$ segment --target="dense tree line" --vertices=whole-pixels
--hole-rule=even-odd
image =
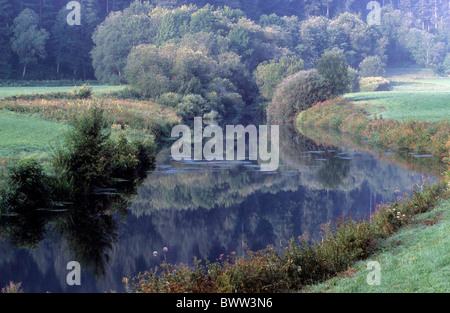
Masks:
[[[229,42],[228,49],[241,57],[242,62],[254,70],[262,62],[276,58],[280,55],[263,49],[287,49],[304,60],[306,67],[312,67],[324,51],[330,48],[337,47],[343,50],[351,66],[357,68],[366,56],[378,55],[388,64],[409,60],[445,73],[450,62],[448,47],[450,35],[450,0],[379,0],[383,8],[382,24],[378,27],[369,27],[366,22],[368,0],[297,0],[151,0],[148,6],[148,12],[129,12],[131,21],[116,23],[115,28],[129,27],[128,38],[124,38],[125,42],[109,43],[118,46],[116,53],[122,58],[109,60],[109,67],[115,67],[119,76],[123,76],[126,59],[120,54],[125,54],[137,44],[148,43],[159,46],[175,38],[181,39],[184,35],[204,32],[225,37]],[[120,13],[111,13],[121,11],[130,6],[133,0],[79,0],[82,9],[81,25],[68,26],[66,18],[69,11],[66,6],[70,0],[0,0],[0,78],[51,79],[105,79],[96,66],[95,49],[102,37],[99,25],[108,25],[112,19],[120,20]],[[208,4],[214,6],[213,10],[195,13],[192,5],[199,9]],[[219,15],[216,8],[228,5],[228,10],[223,9]],[[151,20],[141,15],[153,12]],[[97,34],[97,45],[93,40],[93,34]],[[264,34],[256,39],[258,31]],[[230,27],[230,21],[238,27]],[[187,10],[180,9],[187,4]],[[156,13],[154,7],[161,7]],[[126,50],[119,46],[127,46]]]

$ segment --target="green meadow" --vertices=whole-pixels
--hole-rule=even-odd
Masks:
[[[54,121],[49,120],[36,116],[16,113],[4,110],[0,110],[0,159],[6,160],[16,159],[22,157],[33,157],[42,160],[46,159],[52,146],[58,144],[62,138],[63,132],[67,129],[67,125]]]
[[[393,86],[391,91],[351,93],[345,95],[345,98],[363,106],[373,117],[405,121],[410,120],[427,121],[431,122],[443,120],[449,118],[450,98],[450,77],[445,78],[441,77],[434,77],[424,70],[411,73],[406,70],[397,69],[393,71],[388,71],[388,78]]]
[[[0,87],[0,98],[5,98],[5,97],[25,95],[40,94],[44,94],[58,92],[70,92],[74,90],[74,86],[51,86],[47,87],[37,86],[28,86],[26,87]],[[119,90],[123,88],[123,86],[96,85],[91,86],[93,93],[106,93]]]

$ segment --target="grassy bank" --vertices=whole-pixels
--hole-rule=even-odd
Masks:
[[[438,184],[414,191],[412,196],[399,199],[392,203],[380,206],[369,219],[359,220],[344,217],[326,224],[322,226],[322,242],[315,242],[305,234],[293,240],[288,247],[277,249],[272,247],[256,252],[249,251],[246,255],[237,257],[233,253],[228,257],[223,256],[215,262],[203,264],[197,262],[192,268],[182,264],[172,265],[163,263],[159,269],[139,275],[131,279],[123,279],[131,292],[168,293],[190,292],[225,293],[241,293],[252,292],[256,293],[289,292],[301,290],[315,283],[326,280],[343,272],[356,262],[369,258],[385,246],[385,240],[413,221],[418,214],[432,211],[442,197],[447,197],[446,185]]]
[[[446,159],[449,155],[450,145],[449,137],[450,131],[450,123],[448,120],[435,122],[423,122],[410,120],[403,122],[391,119],[385,119],[371,118],[366,110],[355,104],[341,98],[319,103],[311,108],[300,113],[297,118],[297,124],[301,126],[309,126],[334,129],[341,131],[345,133],[349,133],[361,138],[365,138],[372,144],[383,147],[412,153],[425,154],[431,154],[442,159]]]
[[[336,99],[321,103],[299,114],[296,123],[303,129],[319,129],[319,139],[330,143],[330,132],[339,131],[341,139],[352,136],[351,142],[360,146],[392,151],[407,152],[402,155],[412,154],[418,157],[422,154],[431,154],[440,158],[443,165],[450,160],[450,123],[448,119],[448,105],[450,98],[450,80],[431,77],[425,78],[416,73],[393,75],[394,91],[382,92],[347,94],[344,99]],[[393,233],[380,241],[379,248],[370,257],[355,263],[332,278],[318,284],[313,284],[301,291],[308,292],[448,292],[450,288],[448,281],[450,272],[448,251],[450,247],[449,237],[450,217],[450,210],[449,192],[447,191],[437,197],[434,209],[411,216],[410,220]],[[377,261],[381,267],[382,280],[379,286],[369,285],[366,280],[370,271],[367,267],[368,261]]]
[[[442,120],[442,117],[448,115],[448,108],[450,101],[450,91],[422,91],[418,92],[402,91],[381,91],[379,92],[365,92],[345,95],[346,98],[366,109],[369,114],[373,117],[403,121],[412,120],[434,122]]]
[[[387,72],[387,78],[391,81],[392,91],[349,93],[343,96],[348,100],[365,109],[372,117],[405,121],[411,120],[433,122],[439,121],[448,116],[448,108],[450,101],[450,78],[436,77],[430,70],[410,68],[412,69],[389,69]]]
[[[20,159],[33,157],[47,174],[52,173],[52,167],[49,161],[54,157],[54,152],[65,144],[65,133],[72,128],[70,127],[77,118],[85,115],[94,108],[101,108],[104,113],[105,120],[110,126],[112,140],[117,141],[126,140],[130,142],[145,142],[153,146],[160,138],[170,136],[170,131],[173,126],[179,123],[181,119],[177,116],[174,109],[157,104],[150,101],[122,100],[113,98],[69,99],[44,99],[39,98],[30,98],[0,99],[0,122],[2,126],[0,130],[0,183],[4,183],[7,179],[9,166],[17,163]],[[117,150],[123,150],[123,148],[117,146]]]
[[[450,255],[446,252],[450,251],[450,237],[448,236],[450,228],[450,200],[442,200],[434,209],[429,212],[416,216],[410,224],[404,227],[401,231],[385,240],[380,246],[380,251],[370,257],[369,261],[378,261],[381,267],[381,285],[369,285],[366,281],[369,272],[367,268],[367,261],[360,261],[334,278],[319,284],[308,287],[305,292],[366,293],[375,292],[419,292],[446,293],[450,292],[450,284],[448,280],[450,276]]]
[[[2,127],[0,129],[0,160],[31,156],[39,159],[43,159],[47,156],[52,144],[57,144],[60,142],[63,132],[67,130],[67,125],[63,123],[52,121],[36,116],[25,115],[9,111],[0,110],[0,123]]]

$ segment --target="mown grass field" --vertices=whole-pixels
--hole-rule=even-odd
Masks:
[[[310,292],[359,293],[380,293],[385,292],[390,293],[394,292],[403,293],[417,292],[434,293],[450,293],[450,285],[449,281],[450,273],[450,238],[449,234],[450,228],[450,200],[444,200],[432,211],[419,215],[414,222],[395,235],[387,239],[378,253],[373,256],[368,260],[359,262],[337,277],[320,284],[312,286],[305,291]],[[381,278],[380,285],[369,285],[366,279],[370,271],[366,268],[369,261],[378,261],[381,267]]]
[[[45,166],[51,155],[51,149],[61,143],[63,139],[63,134],[67,129],[67,124],[62,123],[45,119],[37,116],[33,116],[25,114],[20,114],[4,110],[0,110],[0,179],[7,165],[12,163],[21,158],[33,157]]]
[[[413,120],[434,122],[446,119],[450,117],[450,78],[434,77],[427,71],[423,70],[412,71],[404,70],[402,75],[402,70],[392,70],[388,72],[388,79],[392,81],[392,91],[351,93],[345,95],[345,98],[357,104],[361,105],[374,117],[390,118],[402,121]]]
[[[16,96],[34,94],[43,94],[55,92],[69,92],[73,91],[74,87],[72,86],[59,86],[55,87],[52,86],[48,87],[0,87],[0,98],[12,96]],[[102,93],[120,90],[124,87],[122,86],[95,85],[91,87],[94,93]]]

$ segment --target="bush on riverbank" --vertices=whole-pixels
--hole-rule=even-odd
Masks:
[[[366,111],[349,102],[344,99],[334,99],[325,102],[319,103],[308,110],[301,112],[297,118],[297,123],[306,126],[314,126],[335,129],[361,137],[368,138],[372,144],[397,149],[402,151],[418,153],[428,153],[444,159],[448,157],[450,149],[449,139],[450,129],[450,124],[448,121],[434,122],[426,122],[410,121],[404,122],[392,120],[378,119],[369,118]]]
[[[277,88],[273,97],[273,99],[267,109],[267,117],[270,122],[287,122],[291,121],[297,112],[301,110],[306,110],[318,102],[324,101],[332,97],[330,82],[316,70],[309,70],[307,71],[301,71],[284,79]]]
[[[413,194],[389,204],[379,206],[377,210],[369,219],[357,220],[346,217],[323,225],[323,240],[319,242],[314,241],[305,234],[297,239],[292,239],[291,244],[280,252],[273,246],[257,252],[248,251],[245,256],[237,256],[233,253],[227,257],[222,256],[215,263],[207,262],[203,266],[199,260],[191,267],[182,264],[174,265],[163,263],[159,269],[149,273],[140,274],[131,280],[124,280],[130,292],[166,293],[193,292],[224,293],[242,293],[249,292],[258,293],[285,292],[300,289],[306,285],[325,280],[347,269],[350,265],[371,255],[377,248],[381,240],[397,231],[411,220],[414,215],[431,210],[441,196],[447,195],[445,184],[436,184],[413,192]]]
[[[35,159],[23,159],[11,165],[5,182],[0,191],[0,213],[16,213],[23,212],[28,213],[34,210],[52,207],[55,200],[72,201],[77,196],[90,194],[96,188],[109,187],[114,185],[114,181],[118,179],[133,181],[139,177],[140,173],[148,169],[153,160],[155,152],[154,142],[137,139],[129,141],[123,132],[119,133],[117,139],[113,138],[111,132],[111,126],[101,108],[93,107],[74,120],[71,130],[66,134],[65,143],[56,150],[52,158],[53,167],[51,174],[45,173],[42,167]]]
[[[104,187],[110,184],[114,177],[132,180],[136,178],[136,169],[150,164],[154,153],[153,148],[151,143],[137,140],[129,141],[126,137],[123,132],[120,132],[117,140],[113,139],[111,135],[111,125],[108,121],[102,108],[93,107],[83,115],[73,120],[71,131],[66,134],[64,146],[58,149],[55,154],[53,159],[53,163],[56,169],[68,173],[73,180],[75,185],[86,190],[90,190],[94,187]]]
[[[385,91],[387,91],[391,90],[391,88],[390,81],[385,78],[381,77],[361,77],[359,81],[360,91],[363,92]]]

